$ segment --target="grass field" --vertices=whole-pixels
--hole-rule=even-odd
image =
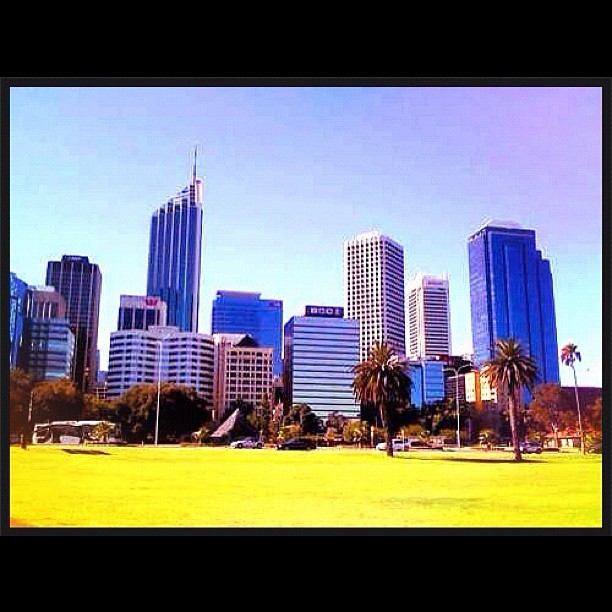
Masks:
[[[602,456],[563,453],[531,455],[522,463],[511,462],[510,453],[475,451],[456,452],[416,451],[398,454],[392,460],[377,450],[318,449],[312,452],[188,447],[88,447],[30,446],[26,451],[14,446],[10,450],[10,516],[16,525],[44,527],[506,527],[602,527]]]

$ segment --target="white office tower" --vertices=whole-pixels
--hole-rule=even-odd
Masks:
[[[360,234],[344,242],[344,272],[346,317],[360,322],[360,361],[367,360],[370,349],[375,342],[386,342],[398,355],[405,356],[404,252],[403,247],[377,230]]]
[[[174,326],[150,326],[148,330],[138,329],[125,329],[111,333],[110,341],[107,397],[118,397],[127,391],[131,386],[142,383],[163,383],[168,382],[193,387],[200,396],[206,399],[208,407],[212,407],[213,394],[214,345],[212,336],[194,332],[183,332]]]
[[[448,275],[439,276],[418,274],[408,281],[408,319],[409,353],[412,358],[424,359],[440,355],[451,355],[449,288]]]

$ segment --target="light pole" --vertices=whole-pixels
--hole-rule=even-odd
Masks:
[[[459,373],[462,369],[468,367],[472,367],[469,365],[464,365],[458,368],[450,367],[444,367],[444,371],[451,371],[455,373],[456,393],[456,408],[457,430],[456,434],[457,436],[457,448],[460,449],[461,448],[460,437],[460,422],[459,399]]]
[[[162,351],[163,341],[169,337],[169,335],[159,337],[157,341],[159,345],[158,373],[157,386],[157,402],[156,411],[155,428],[154,445],[157,446],[158,445],[159,423],[160,403],[161,385],[161,373],[162,355]]]

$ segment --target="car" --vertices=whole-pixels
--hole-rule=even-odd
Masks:
[[[234,441],[230,443],[230,447],[238,449],[247,448],[252,448],[259,449],[263,448],[263,442],[255,438],[246,437],[248,438],[242,438]]]
[[[296,437],[277,443],[277,450],[311,450],[316,448],[316,443],[308,438],[302,438]]]
[[[521,442],[519,446],[521,453],[529,454],[531,453],[542,454],[542,446],[539,442],[531,441],[525,441]]]
[[[596,442],[586,448],[586,453],[593,454],[602,454],[602,442],[600,441],[601,442]]]
[[[393,451],[406,451],[410,450],[411,446],[411,441],[408,439],[397,438],[392,440]],[[376,449],[382,451],[387,451],[387,446],[386,442],[382,442],[376,445]]]

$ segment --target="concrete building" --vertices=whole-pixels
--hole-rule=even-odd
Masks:
[[[449,283],[447,275],[436,276],[432,275],[417,274],[408,281],[408,316],[409,356],[419,359],[424,359],[435,356],[451,355],[450,307],[449,296]]]
[[[353,319],[343,318],[343,307],[306,306],[302,316],[294,316],[285,324],[284,332],[285,394],[288,405],[307,404],[319,416],[325,419],[334,411],[348,417],[359,417],[360,407],[355,399],[352,387],[354,376],[352,368],[359,363],[359,322]]]
[[[156,296],[145,296],[121,295],[119,309],[117,330],[132,329],[142,329],[147,330],[151,326],[165,326],[167,323],[167,306],[165,302]]]
[[[372,345],[376,342],[386,342],[399,356],[406,355],[405,332],[404,257],[403,247],[377,230],[373,230],[356,236],[344,242],[344,286],[346,313],[347,318],[359,320],[360,330],[360,361],[367,360]]]
[[[193,332],[181,332],[177,326],[150,326],[148,330],[134,329],[111,332],[107,381],[107,397],[119,397],[135,384],[146,383],[169,382],[192,387],[211,407],[213,402],[214,362],[214,345],[212,336]]]
[[[273,347],[260,347],[256,341],[248,334],[213,334],[214,346],[214,419],[220,419],[226,411],[230,409],[233,402],[239,400],[252,404],[256,409],[266,395],[271,405],[274,405]]]

